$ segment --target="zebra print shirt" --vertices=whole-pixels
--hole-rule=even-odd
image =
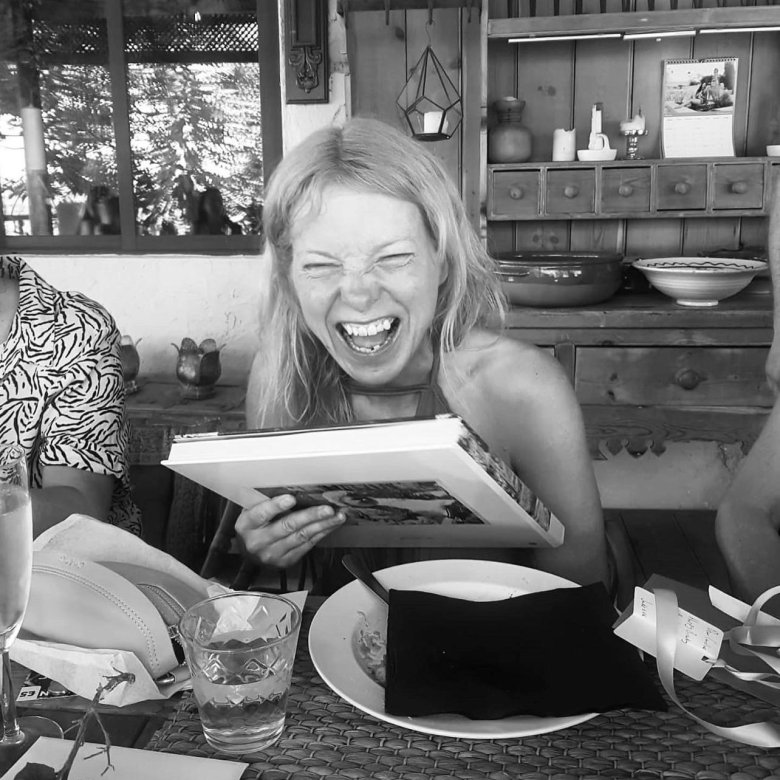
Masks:
[[[0,275],[18,280],[19,303],[8,337],[0,346],[0,441],[19,443],[27,452],[31,487],[40,487],[44,466],[64,466],[116,477],[109,522],[137,534],[141,532],[140,513],[131,498],[126,450],[128,435],[125,414],[124,382],[119,354],[120,335],[111,315],[100,305],[77,292],[61,292],[47,283],[18,257],[0,256]]]

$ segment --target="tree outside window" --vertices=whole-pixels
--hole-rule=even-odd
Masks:
[[[236,251],[260,247],[265,150],[276,160],[281,139],[264,139],[263,95],[278,89],[278,59],[273,51],[262,57],[260,42],[276,35],[275,5],[259,0],[187,0],[177,3],[158,0],[12,0],[0,9],[0,185],[2,192],[0,247],[96,251]],[[270,100],[270,111],[278,111],[278,100]]]

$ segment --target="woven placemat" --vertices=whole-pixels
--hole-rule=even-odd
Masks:
[[[337,778],[384,780],[441,780],[452,777],[497,780],[567,780],[571,778],[675,778],[697,780],[754,780],[758,778],[780,778],[780,750],[767,750],[725,740],[707,731],[669,702],[669,712],[619,711],[599,715],[590,721],[559,731],[517,739],[472,740],[423,734],[380,721],[356,709],[336,695],[317,675],[307,651],[307,631],[312,615],[305,613],[284,731],[278,743],[259,754],[239,757],[249,763],[241,780],[329,780]],[[777,718],[777,710],[757,699],[708,678],[699,683],[677,674],[677,692],[687,707],[712,723],[727,726]],[[152,738],[146,749],[225,759],[205,742],[194,698],[184,694],[175,713]]]

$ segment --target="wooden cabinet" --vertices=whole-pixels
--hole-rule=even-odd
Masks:
[[[502,221],[553,219],[633,219],[665,217],[708,217],[713,216],[764,217],[768,206],[771,167],[780,163],[767,158],[744,158],[739,160],[655,161],[627,161],[593,164],[555,163],[512,165],[492,165],[488,167],[487,216],[489,220]]]
[[[658,293],[618,296],[596,309],[544,309],[514,308],[508,318],[512,336],[552,349],[568,373],[583,409],[592,456],[597,459],[625,448],[638,455],[649,449],[660,455],[668,443],[714,441],[724,445],[738,443],[745,452],[752,445],[774,400],[765,378],[764,366],[772,336],[772,296],[747,291],[724,301],[712,309],[684,308]]]
[[[482,7],[483,63],[481,134],[486,137],[496,120],[492,104],[500,97],[513,94],[526,102],[522,120],[534,138],[531,160],[517,165],[488,165],[483,137],[478,145],[482,152],[482,232],[488,248],[496,253],[538,249],[619,251],[629,256],[696,255],[718,249],[763,245],[772,159],[764,156],[780,111],[780,93],[768,87],[780,67],[780,7],[749,7],[736,0],[725,0],[715,8],[694,8],[691,0],[674,3],[663,0],[635,11],[615,12],[626,5],[611,1],[573,5],[486,0]],[[734,56],[738,60],[733,127],[734,158],[672,159],[663,157],[662,115],[663,62],[676,59],[702,59]],[[614,163],[552,163],[552,135],[555,128],[575,129],[578,149],[587,148],[593,103],[602,104],[603,131],[618,154]],[[626,159],[626,145],[618,124],[642,108],[648,134],[639,138],[639,160]],[[623,40],[625,33],[673,32],[692,29],[695,35]],[[615,38],[595,37],[608,32]]]

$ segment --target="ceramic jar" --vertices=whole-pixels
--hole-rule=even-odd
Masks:
[[[522,124],[522,115],[526,102],[515,97],[505,97],[495,101],[494,106],[497,113],[498,123],[488,131],[488,162],[495,163],[524,162],[530,159],[532,154],[532,136],[530,130]]]

